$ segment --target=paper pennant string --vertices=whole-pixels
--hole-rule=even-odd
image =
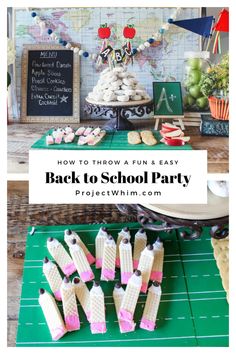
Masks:
[[[218,20],[217,21],[213,28],[216,31],[225,32],[229,32],[229,12],[225,9],[223,9],[219,14]]]
[[[209,37],[211,33],[212,23],[214,21],[214,17],[212,16],[208,16],[206,17],[199,18],[193,19],[188,19],[184,20],[174,21],[170,19],[169,22],[170,23],[195,33],[207,38]]]

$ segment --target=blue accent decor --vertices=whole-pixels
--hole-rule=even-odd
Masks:
[[[132,49],[132,53],[134,56],[137,52],[137,49],[135,48]]]
[[[83,55],[85,58],[89,56],[89,53],[88,52],[84,52]]]
[[[60,38],[58,42],[61,44],[63,44],[64,40],[63,42],[63,39]]]
[[[164,28],[161,28],[159,31],[160,34],[164,34],[165,30]]]
[[[67,45],[67,41],[63,41],[62,45],[63,43],[63,46],[65,46]]]
[[[50,33],[51,35],[53,31],[51,30],[53,29],[48,29],[47,33],[50,35]]]
[[[206,38],[209,38],[211,33],[211,29],[214,18],[213,16],[206,16],[208,17],[203,17],[199,18],[191,19],[177,21],[173,21],[172,23],[179,27],[183,28],[192,32],[200,35]]]
[[[155,41],[154,40],[153,38],[149,38],[147,41],[151,44]]]
[[[33,18],[37,16],[36,12],[32,12],[31,15]]]
[[[168,23],[173,23],[174,22],[172,18],[169,18],[168,21]]]

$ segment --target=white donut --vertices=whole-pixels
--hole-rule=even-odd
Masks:
[[[143,98],[139,95],[133,95],[132,97],[131,95],[131,100],[136,101],[138,101],[142,99]]]
[[[129,100],[129,96],[127,95],[119,95],[121,96],[117,96],[117,100],[121,102],[128,102]]]
[[[121,87],[121,89],[126,90],[133,90],[133,86],[129,85],[128,86],[123,84]]]
[[[134,78],[130,78],[128,79],[132,85],[135,85],[139,82]]]
[[[125,71],[126,69],[125,68],[120,66],[121,67],[115,67],[113,70],[113,72],[117,73],[121,73]]]
[[[121,80],[117,80],[113,82],[111,82],[111,86],[115,87],[119,88],[118,87],[122,85],[122,81]]]
[[[137,89],[135,90],[137,95],[141,95],[142,96],[146,94],[146,91],[144,90]]]
[[[135,94],[135,90],[130,89],[128,90],[124,90],[125,94],[129,96],[134,96]]]
[[[105,95],[104,93],[103,99],[104,101],[109,102],[116,100],[116,95],[112,93],[111,94],[107,93]]]
[[[129,73],[127,72],[123,72],[118,74],[119,78],[123,78],[121,79],[126,78],[129,76]]]
[[[115,93],[117,96],[125,95],[125,90],[116,90]]]
[[[101,75],[101,76],[111,72],[110,68],[107,68],[103,70],[100,75]]]
[[[122,80],[124,84],[128,86],[132,85],[132,79],[125,78]]]
[[[150,95],[146,93],[143,97],[143,99],[148,100],[150,100],[151,99]]]

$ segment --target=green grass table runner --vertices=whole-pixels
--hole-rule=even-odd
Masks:
[[[131,145],[128,143],[127,136],[128,131],[108,131],[106,135],[99,144],[94,146],[84,145],[77,145],[78,137],[76,137],[72,143],[65,143],[49,145],[46,144],[46,136],[53,131],[50,130],[45,134],[37,141],[30,147],[33,149],[38,149],[61,150],[192,150],[192,146],[190,144],[186,144],[183,146],[169,146],[162,143],[158,143],[157,145],[152,146],[148,146],[143,143],[136,145]],[[153,131],[154,136],[160,141],[161,137],[159,132]]]
[[[107,329],[107,334],[91,334],[89,325],[80,306],[78,306],[81,323],[81,329],[67,334],[57,342],[52,341],[44,316],[38,302],[38,290],[41,286],[50,291],[48,284],[42,272],[42,259],[47,256],[51,259],[46,247],[46,241],[48,237],[53,236],[63,243],[67,250],[67,245],[63,242],[65,228],[70,228],[78,233],[94,255],[95,248],[95,237],[101,225],[70,225],[66,226],[37,226],[34,235],[30,235],[31,226],[28,230],[24,267],[17,338],[16,346],[138,346],[228,346],[228,306],[217,267],[213,255],[207,227],[201,239],[193,241],[183,241],[177,232],[173,231],[169,234],[162,232],[157,234],[164,240],[165,253],[164,264],[164,276],[162,286],[162,296],[157,319],[157,330],[150,332],[140,329],[139,325],[146,298],[144,294],[140,295],[135,314],[136,330],[130,333],[120,334],[112,294],[115,282],[120,279],[119,271],[116,272],[116,278],[114,282],[101,282],[105,297]],[[124,224],[106,224],[114,239],[123,226],[130,226],[133,243],[135,233],[140,225],[136,223],[128,223]],[[147,231],[149,242],[155,241],[157,232]],[[92,265],[96,280],[100,278],[100,270],[96,270]],[[92,282],[86,284],[91,288]],[[58,307],[62,310],[61,302]]]

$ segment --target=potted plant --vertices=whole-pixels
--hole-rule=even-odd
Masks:
[[[227,54],[223,56],[223,57],[220,63],[217,64],[208,69],[208,71],[202,75],[200,82],[201,91],[204,95],[204,96],[208,97],[209,104],[212,117],[216,119],[229,120],[229,97],[228,99],[229,91],[229,55]]]

